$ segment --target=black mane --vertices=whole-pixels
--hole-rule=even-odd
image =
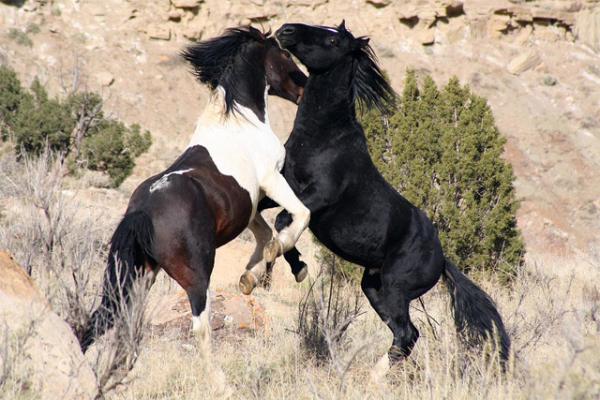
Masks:
[[[395,107],[397,95],[389,83],[387,79],[377,64],[377,58],[372,48],[368,43],[368,39],[364,37],[360,37],[356,39],[360,44],[358,48],[355,52],[355,58],[356,62],[353,83],[352,82],[354,100],[357,101],[360,107],[366,106],[368,108],[376,107],[381,113],[388,113]]]
[[[264,105],[265,73],[263,64],[247,58],[243,51],[246,45],[253,42],[264,43],[271,32],[264,33],[250,26],[227,29],[223,35],[190,46],[180,53],[182,57],[192,65],[193,73],[200,82],[208,85],[212,92],[219,86],[223,87],[225,91],[226,114],[236,110],[236,103],[250,107],[249,103],[258,102],[258,110],[254,110],[260,118],[264,119]],[[236,70],[235,66],[241,62],[244,66],[243,70]],[[246,82],[245,86],[242,82]]]

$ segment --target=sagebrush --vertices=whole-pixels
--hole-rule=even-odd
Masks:
[[[105,172],[109,175],[114,186],[119,186],[134,168],[136,158],[151,146],[151,135],[149,131],[142,131],[139,125],[127,126],[123,123],[106,115],[103,109],[103,100],[98,94],[90,92],[75,92],[68,95],[65,99],[51,98],[43,85],[36,78],[28,90],[23,88],[15,72],[8,67],[0,66],[0,133],[2,140],[14,140],[16,153],[20,155],[28,154],[39,155],[47,148],[54,152],[58,152],[69,159],[71,172],[81,168]]]

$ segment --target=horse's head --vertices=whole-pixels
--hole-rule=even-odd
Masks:
[[[369,39],[361,37],[355,38],[345,27],[344,20],[338,27],[313,26],[302,24],[285,24],[276,32],[276,36],[282,46],[291,52],[311,71],[320,71],[327,70],[337,63],[345,59],[347,55],[358,51],[364,46],[368,44]]]
[[[298,103],[301,98],[307,79],[306,75],[303,73],[293,61],[289,52],[280,48],[276,40],[270,37],[267,41],[267,51],[265,61],[265,65],[267,80],[269,87],[269,93],[289,100]]]
[[[225,93],[226,112],[235,110],[237,104],[264,111],[264,90],[269,84],[269,93],[297,103],[300,97],[307,78],[291,59],[289,53],[281,49],[273,38],[269,38],[270,32],[264,33],[253,27],[248,26],[227,29],[223,35],[190,46],[183,51],[182,56],[193,65],[194,73],[201,83],[207,84],[212,91],[221,86]]]
[[[350,89],[353,99],[365,104],[369,107],[376,107],[385,112],[394,106],[396,95],[384,76],[377,64],[375,55],[369,43],[369,37],[355,37],[346,29],[344,20],[338,27],[313,26],[302,24],[284,24],[276,32],[276,38],[284,49],[288,50],[304,64],[312,75],[326,72],[336,67],[349,68],[352,75],[352,80]]]

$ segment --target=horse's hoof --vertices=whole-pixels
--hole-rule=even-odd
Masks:
[[[282,246],[278,239],[273,239],[268,242],[264,248],[263,252],[263,256],[264,260],[268,263],[273,263],[276,258],[280,255],[282,250]]]
[[[308,273],[308,268],[306,264],[304,264],[304,265],[300,271],[297,273],[295,275],[294,273],[296,282],[299,283],[301,282],[307,277]]]
[[[404,353],[401,348],[395,345],[392,345],[389,350],[387,355],[389,359],[391,365],[394,365],[399,363],[406,359],[406,355]]]
[[[257,280],[253,273],[251,271],[247,271],[240,277],[239,284],[239,288],[242,293],[246,295],[250,295],[257,284]]]

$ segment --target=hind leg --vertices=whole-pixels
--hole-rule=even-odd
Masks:
[[[184,229],[178,236],[185,238],[180,246],[167,248],[168,257],[161,256],[163,268],[167,274],[177,281],[180,286],[186,291],[190,303],[192,314],[192,331],[196,334],[203,353],[208,357],[210,353],[210,299],[208,290],[215,257],[214,233],[203,230]],[[164,243],[173,243],[168,241]]]
[[[409,356],[419,336],[419,332],[410,319],[409,308],[410,302],[430,290],[438,281],[442,271],[437,252],[429,246],[417,246],[416,248],[396,252],[387,257],[382,270],[381,278],[383,294],[382,300],[389,315],[387,323],[394,336],[393,344],[388,353],[391,363],[397,362]]]
[[[242,293],[249,295],[261,280],[267,289],[270,285],[272,268],[267,268],[263,255],[265,245],[272,239],[272,231],[259,212],[255,217],[250,223],[248,227],[255,237],[256,243],[255,249],[246,267],[246,271],[241,277],[239,283],[239,288]]]
[[[370,304],[384,322],[389,326],[389,321],[391,320],[390,313],[388,312],[386,303],[384,299],[382,278],[380,269],[372,268],[369,269],[365,268],[361,282],[361,287]],[[382,379],[390,368],[390,357],[386,354],[381,357],[371,371],[371,378],[375,383]]]

